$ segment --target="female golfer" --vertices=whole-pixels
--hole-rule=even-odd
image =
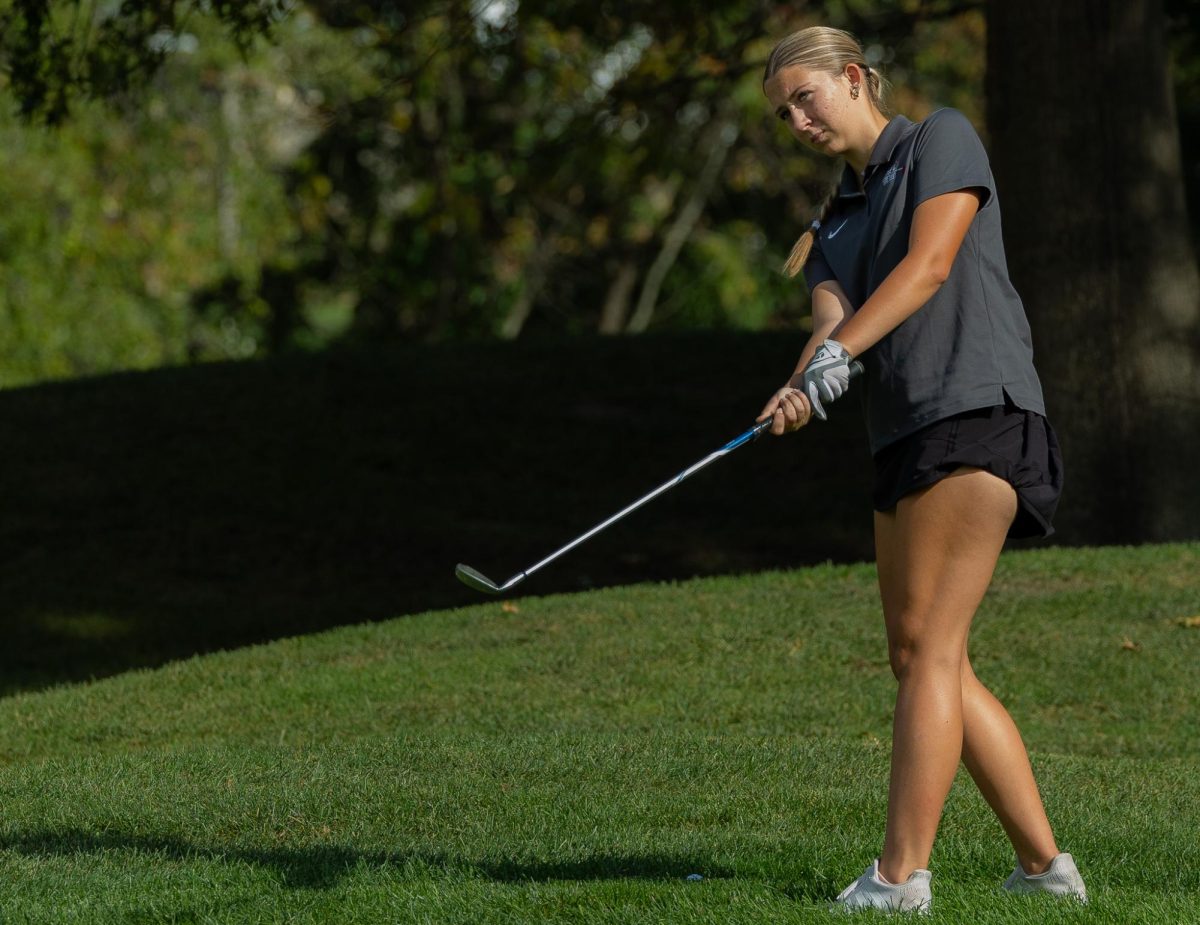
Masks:
[[[1056,438],[1045,416],[1025,312],[1007,274],[996,191],[983,145],[967,119],[952,109],[939,110],[920,123],[883,114],[884,82],[852,35],[818,26],[793,33],[778,44],[767,63],[763,87],[772,109],[803,145],[844,161],[844,173],[812,226],[795,245],[786,270],[793,275],[802,267],[812,294],[813,333],[789,382],[768,401],[758,420],[773,417],[772,434],[781,435],[807,425],[850,387],[861,392],[876,474],[873,495],[878,576],[892,670],[898,681],[886,830],[880,857],[836,898],[844,907],[924,911],[931,904],[929,861],[940,815],[961,758],[1016,849],[1017,867],[1003,886],[1012,892],[1048,892],[1086,900],[1085,886],[1070,855],[1058,851],[1019,732],[1003,706],[975,677],[967,652],[970,622],[989,584],[1006,536],[1049,535],[1063,476]],[[866,367],[861,378],[851,383],[854,360]]]

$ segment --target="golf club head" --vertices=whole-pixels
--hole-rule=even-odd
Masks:
[[[478,591],[491,594],[499,594],[501,589],[496,584],[476,570],[461,563],[456,566],[455,575],[461,582]]]
[[[461,563],[456,566],[455,575],[463,583],[476,590],[493,595],[502,593],[522,581],[527,575],[523,572],[507,581],[504,585],[498,585],[476,570]]]

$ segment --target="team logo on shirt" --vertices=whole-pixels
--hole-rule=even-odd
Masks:
[[[832,240],[846,225],[849,219],[848,218],[843,220],[841,224],[834,230],[827,232],[826,237],[827,240]]]
[[[903,173],[905,168],[898,164],[893,164],[886,173],[883,178],[882,182],[885,186],[889,185],[895,181],[899,175]]]

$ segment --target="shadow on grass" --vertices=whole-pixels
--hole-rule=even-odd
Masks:
[[[0,540],[0,693],[104,676],[201,653],[415,612],[486,602],[452,577],[458,561],[501,579],[541,559],[743,431],[794,361],[802,336],[723,334],[344,352],[104,377],[0,393],[0,496],[5,498]],[[871,558],[870,467],[856,407],[848,405],[828,423],[784,439],[767,438],[731,454],[531,578],[519,591],[532,594]],[[596,370],[584,388],[563,389],[582,369]]]
[[[701,871],[706,879],[734,877],[734,872],[697,856],[599,854],[576,861],[527,861],[514,859],[478,860],[437,852],[396,853],[366,852],[339,845],[313,845],[308,847],[271,849],[201,846],[175,837],[133,835],[110,832],[99,834],[76,829],[56,831],[37,831],[0,836],[0,850],[37,858],[63,858],[117,852],[184,863],[197,861],[245,864],[270,871],[286,887],[299,890],[329,890],[355,871],[364,868],[393,870],[412,877],[425,870],[460,874],[464,879],[483,878],[505,883],[618,880],[683,880],[691,873]]]

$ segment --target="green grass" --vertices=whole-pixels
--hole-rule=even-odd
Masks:
[[[892,685],[886,662],[870,566],[824,567],[487,604],[325,632],[1,700],[0,922],[15,922],[829,922],[828,901],[880,849]],[[1012,857],[999,827],[964,777],[952,792],[934,857],[936,921],[994,923],[1200,923],[1200,779],[1200,630],[1185,623],[1200,612],[1200,544],[1125,549],[1049,549],[1006,554],[971,637],[977,673],[1004,698],[1025,733],[1061,845],[1076,854],[1094,896],[1090,907],[998,896]]]

